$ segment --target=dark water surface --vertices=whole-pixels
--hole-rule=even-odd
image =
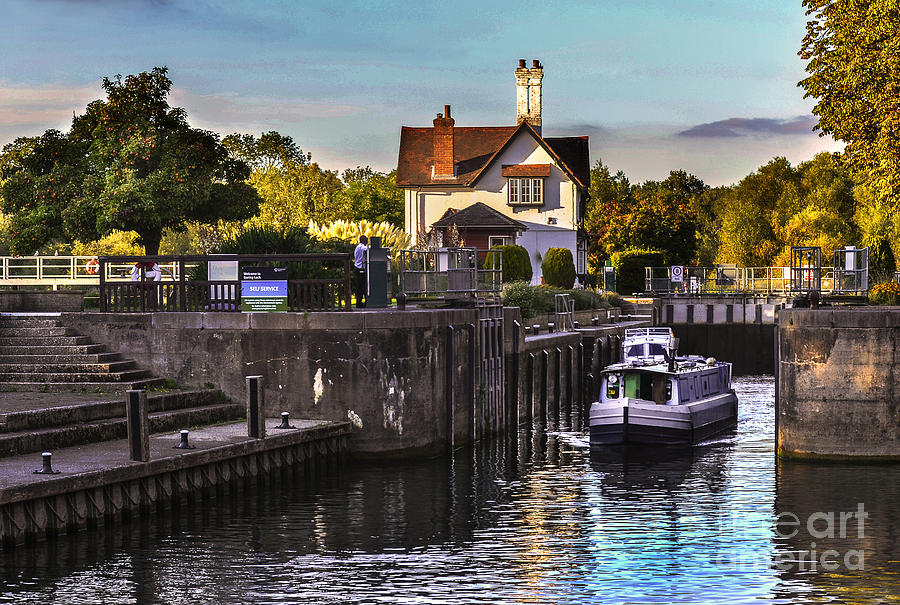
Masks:
[[[746,377],[736,380],[741,409],[737,433],[692,450],[654,455],[631,451],[591,458],[583,433],[534,431],[447,459],[388,465],[349,466],[330,476],[279,475],[266,486],[210,495],[176,510],[3,553],[0,568],[0,603],[580,603],[900,603],[900,466],[816,465],[776,462],[773,453],[773,377]]]

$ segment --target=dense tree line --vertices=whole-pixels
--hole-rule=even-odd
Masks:
[[[631,249],[657,250],[663,252],[664,263],[709,266],[720,263],[731,263],[743,266],[785,266],[790,264],[791,246],[820,246],[826,260],[835,249],[848,245],[868,246],[870,250],[870,269],[878,274],[894,270],[894,256],[899,244],[890,225],[894,217],[866,180],[855,175],[842,154],[821,153],[795,167],[782,157],[777,157],[731,186],[710,188],[697,177],[682,171],[674,171],[664,180],[632,185],[622,171],[614,174],[599,160],[591,171],[590,201],[586,212],[585,227],[590,239],[589,266],[594,273],[615,253]]]

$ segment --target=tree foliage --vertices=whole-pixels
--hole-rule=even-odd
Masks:
[[[847,144],[845,153],[853,169],[865,175],[876,194],[889,200],[896,206],[900,201],[900,103],[900,26],[900,4],[895,0],[802,0],[809,19],[799,55],[808,62],[806,69],[809,76],[799,83],[805,90],[805,96],[818,100],[812,112],[819,117],[818,129]]]
[[[183,230],[189,220],[204,223],[250,217],[256,212],[259,199],[254,189],[244,181],[250,175],[247,164],[232,157],[214,133],[189,127],[184,109],[170,107],[167,100],[171,87],[166,68],[158,67],[149,72],[102,80],[108,98],[90,103],[83,115],[74,118],[69,133],[50,130],[35,139],[20,139],[4,147],[2,165],[6,177],[2,184],[3,211],[12,215],[12,248],[18,253],[29,252],[55,240],[95,240],[115,230],[136,231],[147,253],[157,253],[164,229]]]

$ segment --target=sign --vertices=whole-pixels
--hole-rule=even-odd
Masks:
[[[680,283],[684,281],[684,266],[670,266],[670,281],[674,283]]]
[[[242,267],[241,272],[241,312],[273,312],[288,311],[287,292],[287,267]]]

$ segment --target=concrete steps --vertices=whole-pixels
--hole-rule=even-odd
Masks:
[[[0,414],[0,457],[17,455],[127,437],[124,399],[67,405]],[[244,416],[244,406],[230,401],[219,391],[208,390],[147,395],[151,433],[169,432],[199,426],[237,420]]]
[[[93,343],[89,337],[77,334],[73,329],[60,324],[58,318],[39,315],[0,315],[0,389],[8,391],[35,391],[56,392],[69,391],[117,393],[136,388],[150,388],[164,384],[164,380],[153,378],[149,372],[137,368],[134,361],[122,358],[119,354],[108,352],[104,346]]]

